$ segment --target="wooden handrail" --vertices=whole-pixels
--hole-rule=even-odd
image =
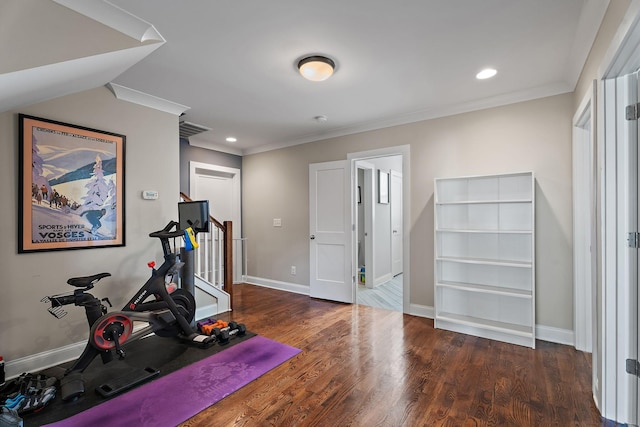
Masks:
[[[214,218],[213,216],[209,215],[210,220],[216,227],[220,229],[223,234],[223,259],[224,267],[223,290],[229,294],[230,304],[230,308],[233,309],[233,294],[232,290],[233,284],[233,246],[232,221],[225,221],[222,223]],[[193,201],[189,196],[182,192],[180,192],[180,197],[186,201]]]

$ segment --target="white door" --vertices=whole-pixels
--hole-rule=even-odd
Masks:
[[[375,169],[375,164],[361,160],[356,162],[356,169],[364,171],[364,174],[360,196],[361,205],[359,205],[363,211],[363,220],[357,224],[358,230],[358,236],[361,236],[360,244],[364,252],[365,282],[366,287],[373,288],[375,273],[374,253],[375,229],[374,225],[375,219],[374,211],[375,189],[374,173]]]
[[[636,249],[635,260],[632,261],[634,270],[631,276],[632,281],[630,286],[635,286],[636,292],[636,297],[634,310],[635,318],[635,327],[636,351],[635,355],[636,363],[636,371],[640,366],[640,276],[639,272],[640,260],[640,250]],[[640,174],[637,169],[640,165],[640,150],[637,145],[640,141],[640,121],[638,121],[636,127],[635,138],[631,138],[631,145],[635,150],[635,164],[630,169],[636,174],[635,178],[636,186],[635,190],[636,198],[632,206],[634,210],[636,226],[635,231],[640,233]],[[640,372],[636,372],[636,381],[635,424],[640,426]],[[637,96],[636,101],[640,100],[640,82],[638,78],[640,72],[636,72]],[[639,108],[640,104],[636,104]]]
[[[241,195],[240,170],[238,169],[195,162],[190,162],[190,197],[194,200],[209,200],[210,215],[220,222],[232,221],[233,235],[233,257],[234,261],[233,282],[237,283],[242,281],[243,267],[243,256],[241,236]]]
[[[349,162],[345,160],[309,165],[310,222],[310,297],[350,303],[354,302],[355,285],[351,262],[352,258],[351,187],[351,182]]]
[[[403,256],[402,249],[403,245],[402,212],[402,191],[403,185],[401,172],[391,170],[391,189],[390,193],[391,215],[391,244],[392,266],[392,275],[395,277],[403,272]]]

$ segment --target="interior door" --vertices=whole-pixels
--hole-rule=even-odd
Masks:
[[[234,266],[233,271],[233,282],[238,283],[242,281],[243,267],[243,258],[242,243],[240,239],[242,227],[241,223],[240,170],[226,167],[195,162],[190,162],[190,197],[194,200],[209,200],[210,215],[220,222],[232,221],[234,242],[233,249]],[[214,274],[218,276],[217,270]]]
[[[310,297],[350,303],[354,302],[355,287],[352,263],[351,181],[349,162],[345,160],[324,163],[310,164],[309,168],[310,222]]]
[[[631,275],[636,291],[636,302],[634,311],[636,326],[635,330],[636,340],[636,368],[640,367],[640,287],[639,282],[640,250],[636,249],[635,266],[635,274]],[[635,141],[632,141],[631,147],[635,147],[635,167],[629,168],[635,172],[636,192],[636,199],[634,204],[631,205],[635,207],[635,212],[636,226],[635,231],[640,233],[640,214],[638,213],[640,209],[640,173],[637,172],[640,165],[640,149],[638,145],[640,141],[640,121],[636,121],[636,126]],[[636,400],[635,415],[636,417],[635,424],[640,426],[640,372],[636,372]],[[636,89],[637,96],[636,101],[640,100],[640,82],[638,82],[638,78],[640,71],[635,73]],[[640,103],[636,106],[640,109]]]
[[[391,190],[390,194],[391,212],[391,225],[392,229],[391,240],[392,252],[392,275],[395,277],[403,272],[403,255],[402,251],[403,245],[402,210],[402,191],[403,185],[401,172],[391,170]]]

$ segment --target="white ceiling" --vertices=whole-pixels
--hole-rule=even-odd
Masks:
[[[605,0],[328,0],[322,2],[305,0],[194,0],[186,1],[164,0],[56,0],[56,13],[65,15],[67,32],[91,18],[136,39],[140,46],[123,46],[121,40],[112,41],[117,48],[96,57],[114,56],[120,48],[127,57],[111,64],[112,73],[94,81],[95,86],[111,83],[187,107],[183,119],[213,129],[189,138],[192,144],[238,154],[246,154],[353,133],[573,91],[608,4]],[[294,67],[298,59],[309,54],[326,54],[337,62],[336,74],[322,83],[303,80]],[[6,0],[0,7],[0,29],[7,19],[7,2],[15,9],[28,5],[41,11],[42,0]],[[136,31],[122,28],[122,15],[104,12],[112,3],[139,18]],[[1,70],[0,91],[9,79],[36,70],[31,64],[29,69]],[[498,69],[497,77],[483,81],[475,80],[475,73],[488,66]],[[76,39],[79,47],[92,38],[92,33],[82,29]],[[61,11],[61,3],[86,16]],[[324,124],[313,119],[321,114],[329,118]],[[224,141],[228,135],[239,139],[233,144]],[[93,57],[85,52],[76,61]],[[74,50],[74,43],[66,43],[66,50]],[[75,90],[70,80],[67,94]],[[50,59],[48,66],[61,65]]]

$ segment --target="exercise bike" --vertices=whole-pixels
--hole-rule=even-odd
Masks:
[[[103,301],[112,306],[107,298],[99,299],[88,292],[102,279],[112,274],[106,272],[84,277],[70,278],[67,283],[77,288],[70,294],[63,294],[43,298],[43,302],[50,302],[49,312],[56,318],[60,318],[67,314],[62,307],[71,304],[84,307],[90,330],[89,338],[82,354],[65,373],[61,381],[61,396],[64,401],[71,401],[84,394],[85,389],[82,374],[96,356],[101,355],[103,365],[113,360],[113,349],[121,360],[126,356],[124,345],[152,333],[161,337],[176,337],[205,349],[216,341],[216,337],[198,334],[191,325],[195,315],[195,299],[191,293],[183,289],[167,290],[166,277],[175,275],[183,265],[176,253],[171,251],[169,239],[188,237],[185,233],[194,233],[190,230],[180,230],[176,221],[170,221],[164,229],[149,234],[150,237],[160,238],[165,260],[157,269],[151,262],[152,274],[148,280],[124,306],[120,311],[109,312]],[[134,331],[134,321],[148,322],[148,326],[143,327]],[[136,384],[144,380],[140,377]],[[132,386],[125,384],[118,387]]]

